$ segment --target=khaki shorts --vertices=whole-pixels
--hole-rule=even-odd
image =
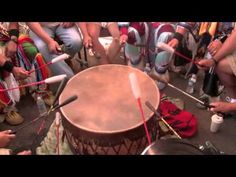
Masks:
[[[234,52],[233,53],[233,54],[227,56],[226,59],[227,59],[232,70],[235,76],[236,76],[236,51]]]

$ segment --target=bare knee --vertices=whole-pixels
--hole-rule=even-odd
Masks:
[[[219,61],[216,67],[216,70],[215,70],[220,79],[222,83],[228,87],[236,87],[236,78],[232,71],[230,66],[227,60],[224,59]]]
[[[226,60],[228,59],[223,59],[221,60],[217,63],[217,64],[215,69],[217,74],[221,75],[220,74],[222,73],[225,74],[232,74],[232,70],[231,69],[228,61]]]

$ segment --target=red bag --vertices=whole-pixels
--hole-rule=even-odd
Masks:
[[[195,116],[189,112],[184,110],[179,109],[176,105],[169,101],[165,100],[161,102],[159,107],[159,111],[161,115],[172,128],[183,138],[188,138],[194,136],[197,131],[197,120]]]

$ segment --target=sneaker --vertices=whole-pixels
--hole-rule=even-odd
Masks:
[[[18,112],[14,111],[10,111],[6,113],[6,122],[11,125],[18,125],[22,123],[23,123],[24,119],[23,118]]]

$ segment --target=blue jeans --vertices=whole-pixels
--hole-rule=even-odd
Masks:
[[[72,56],[73,56],[82,49],[82,39],[77,27],[75,26],[68,28],[63,28],[63,27],[59,25],[60,26],[50,27],[43,27],[43,29],[47,32],[49,36],[53,38],[56,36],[64,43],[66,52],[67,53]],[[31,30],[29,34],[32,39],[37,47],[39,51],[43,56],[45,58],[46,62],[49,62],[58,55],[49,52],[47,44],[40,38],[34,33]],[[68,78],[71,78],[74,74],[72,70],[64,61],[60,61],[49,66],[52,73],[54,75],[66,74]]]

